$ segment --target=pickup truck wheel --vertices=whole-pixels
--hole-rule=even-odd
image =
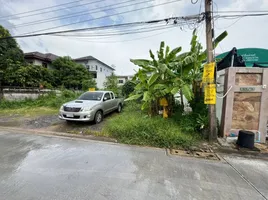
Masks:
[[[122,109],[122,105],[120,104],[119,103],[117,110],[118,113],[121,113]]]
[[[96,124],[100,123],[103,119],[103,115],[102,111],[97,111],[95,115],[95,116],[94,120]]]

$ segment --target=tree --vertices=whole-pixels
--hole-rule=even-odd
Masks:
[[[135,83],[131,81],[127,81],[122,87],[122,95],[126,97],[130,97],[129,96],[135,89],[135,85],[136,85]]]
[[[7,68],[9,68],[9,72],[17,70],[17,69],[21,66],[19,65],[24,63],[24,56],[23,52],[18,45],[15,39],[14,38],[2,39],[1,38],[8,37],[12,36],[11,35],[7,29],[0,25],[0,98],[1,100],[3,97],[3,91],[2,86],[4,83],[4,78],[7,77],[6,72]]]
[[[96,81],[91,77],[90,79],[82,81],[82,87],[83,91],[88,91],[90,87],[91,88],[96,88]]]
[[[106,90],[110,90],[114,92],[117,96],[120,96],[121,94],[121,92],[118,86],[118,81],[117,77],[113,72],[110,76],[106,77],[106,81],[104,83],[104,87]]]
[[[130,61],[139,66],[140,68],[134,77],[137,83],[133,95],[126,100],[134,100],[142,97],[142,110],[147,109],[150,116],[158,114],[158,103],[159,99],[164,97],[168,100],[170,113],[172,111],[172,107],[174,100],[174,96],[179,90],[189,102],[194,97],[194,93],[192,89],[194,81],[200,80],[202,72],[202,64],[206,59],[206,51],[202,51],[202,46],[197,40],[196,30],[195,32],[194,30],[191,42],[191,50],[188,52],[180,54],[182,48],[178,47],[170,51],[169,45],[165,47],[165,43],[161,42],[159,51],[157,51],[157,59],[150,49],[149,51],[151,60],[138,59]],[[227,36],[227,32],[223,32],[214,42],[214,48],[223,39]]]
[[[68,89],[82,89],[82,85],[83,81],[89,81],[93,85],[90,87],[96,87],[96,83],[92,77],[90,73],[83,65],[75,63],[70,57],[63,57],[56,59],[53,63],[53,65],[55,69],[53,70],[53,74],[55,78],[55,85],[53,86],[59,86],[61,85]]]
[[[43,87],[47,88],[51,88],[53,83],[54,83],[54,78],[51,70],[48,69],[38,65],[34,65],[28,64],[28,65],[20,67],[14,74],[16,85],[24,87],[38,87],[42,85]],[[15,81],[11,82],[14,83],[14,82]]]

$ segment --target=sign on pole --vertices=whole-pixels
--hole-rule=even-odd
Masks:
[[[210,63],[206,64],[205,63],[204,68],[202,80],[203,83],[213,83],[214,79],[215,66],[215,62]]]
[[[216,104],[216,85],[214,84],[209,84],[211,85],[206,85],[205,88],[205,94],[204,103],[207,104],[212,105]]]

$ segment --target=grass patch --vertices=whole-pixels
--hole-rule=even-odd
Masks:
[[[16,114],[26,116],[30,116],[47,115],[56,114],[58,111],[61,105],[69,101],[76,99],[80,94],[71,91],[65,90],[59,95],[56,95],[56,93],[51,93],[44,95],[39,96],[37,99],[27,99],[14,101],[10,101],[4,100],[0,102],[0,114]]]
[[[29,117],[33,117],[43,115],[53,115],[58,113],[58,109],[45,107],[35,107],[37,108],[29,107],[23,107],[25,108],[11,109],[6,109],[0,110],[0,115],[6,115],[4,116],[11,115],[16,115],[14,114],[21,116]]]
[[[110,119],[107,124],[104,128],[104,132],[114,138],[123,143],[130,144],[150,146],[160,147],[175,148],[180,147],[187,148],[195,144],[201,140],[200,135],[194,132],[186,131],[182,131],[182,124],[175,119],[164,119],[160,116],[151,118],[147,116],[147,115],[140,111],[140,106],[132,102],[126,106],[124,110],[121,114]]]

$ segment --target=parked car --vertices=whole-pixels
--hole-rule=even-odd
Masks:
[[[63,120],[72,121],[93,121],[96,123],[100,123],[103,119],[104,115],[105,115],[114,111],[121,112],[123,107],[123,99],[119,98],[116,98],[113,92],[109,91],[93,91],[91,92],[87,92],[83,94],[76,100],[63,104],[60,109],[59,114],[59,118]]]

